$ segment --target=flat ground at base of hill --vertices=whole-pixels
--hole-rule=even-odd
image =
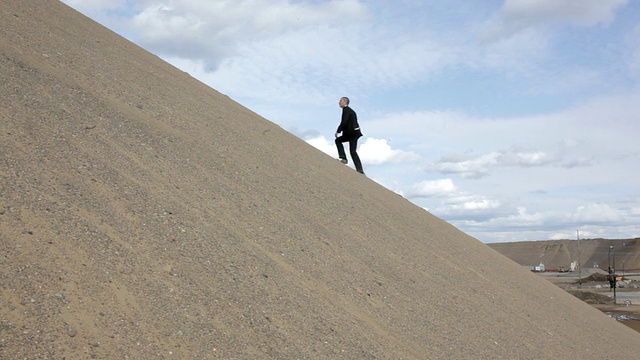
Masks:
[[[635,331],[640,332],[640,306],[636,305],[632,305],[628,306],[616,304],[609,305],[595,304],[594,307],[598,309],[622,323]]]
[[[628,288],[621,288],[616,290],[616,303],[606,281],[586,282],[579,283],[580,278],[575,273],[555,273],[548,272],[544,273],[539,273],[541,276],[585,302],[591,305],[609,316],[614,318],[623,324],[640,333],[640,301],[635,299],[640,299],[640,289]],[[624,277],[633,281],[638,280],[636,276]]]

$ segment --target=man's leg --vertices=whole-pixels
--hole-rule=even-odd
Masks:
[[[363,168],[359,157],[356,151],[357,149],[357,145],[358,137],[354,137],[350,139],[349,140],[350,150],[350,154],[353,161],[355,167],[358,172],[363,173]]]
[[[337,148],[338,154],[339,159],[345,163],[347,163],[347,160],[343,144],[343,142],[348,141],[344,136],[341,136],[335,139],[335,143]]]

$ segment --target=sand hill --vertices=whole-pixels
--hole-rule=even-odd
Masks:
[[[640,239],[595,239],[569,240],[556,240],[502,243],[488,244],[492,248],[523,266],[534,266],[544,263],[547,268],[554,269],[564,268],[569,269],[572,262],[581,263],[583,268],[598,268],[606,272],[609,266],[616,268],[619,273],[640,272]]]
[[[3,1],[0,11],[0,359],[14,359],[542,359],[561,358],[632,359],[640,353],[638,334],[394,193],[318,151],[282,129],[59,2],[58,1]]]

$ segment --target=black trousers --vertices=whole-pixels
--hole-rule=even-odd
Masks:
[[[360,136],[349,136],[343,135],[335,139],[335,143],[338,151],[339,158],[346,159],[346,156],[343,144],[345,142],[349,142],[350,154],[353,161],[355,167],[358,172],[363,173],[362,165],[359,157],[356,151],[357,147],[357,143]]]

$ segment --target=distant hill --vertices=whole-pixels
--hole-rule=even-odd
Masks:
[[[572,261],[577,261],[584,268],[598,267],[606,271],[610,265],[621,272],[640,272],[640,239],[593,239],[536,241],[487,244],[495,250],[523,266],[533,266],[544,263],[547,268],[557,269],[561,267],[568,269]]]
[[[56,0],[3,1],[0,16],[0,359],[264,359],[633,359],[640,353],[638,334],[436,217],[331,158],[263,118]]]

